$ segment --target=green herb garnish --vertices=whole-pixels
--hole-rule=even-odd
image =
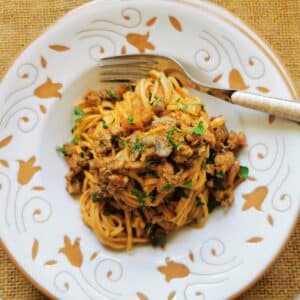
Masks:
[[[107,90],[106,92],[108,96],[114,100],[117,100],[117,96],[115,92],[116,91],[111,90]]]
[[[156,159],[158,160],[152,159],[151,159],[147,161],[147,165],[150,166],[156,165],[160,163],[160,160]]]
[[[105,216],[109,216],[114,214],[114,211],[106,207],[105,207],[103,211],[103,215]]]
[[[196,200],[196,207],[200,207],[204,205],[205,203],[201,201],[203,200],[199,197],[197,197]]]
[[[154,99],[149,103],[153,106],[156,106],[161,100],[162,99],[156,98]]]
[[[217,172],[215,175],[215,177],[219,179],[223,179],[224,177],[224,176],[223,172]]]
[[[137,199],[140,203],[141,203],[143,212],[146,208],[145,204],[145,200],[146,196],[145,196],[144,192],[136,188],[133,188],[131,192]]]
[[[145,150],[145,145],[140,142],[141,141],[136,140],[133,144],[131,150],[133,153],[137,151],[139,151],[144,152]]]
[[[108,129],[108,126],[105,120],[102,120],[103,127],[104,129]]]
[[[119,139],[121,143],[124,147],[127,147],[128,145],[128,143],[123,139],[119,137]]]
[[[133,125],[134,123],[133,117],[132,116],[128,116],[127,120],[128,124]]]
[[[240,166],[240,170],[239,172],[242,178],[246,180],[249,176],[249,168],[245,166]]]
[[[102,147],[106,146],[105,145],[105,142],[104,144],[103,140],[100,140],[99,142],[99,146]]]
[[[171,184],[167,183],[162,186],[161,191],[164,191],[172,189],[173,187]]]
[[[176,143],[173,139],[172,137],[176,130],[177,131],[179,130],[176,128],[175,128],[171,129],[171,130],[167,132],[167,138],[169,142],[172,147],[176,148],[180,146],[180,144]]]
[[[77,136],[73,137],[73,139],[71,140],[71,144],[73,145],[77,145],[80,139],[80,137],[78,136]]]
[[[85,155],[83,151],[82,150],[79,154],[81,158],[84,158],[84,154]]]
[[[74,125],[71,130],[71,133],[75,133],[73,132],[77,129],[77,125]]]
[[[91,197],[92,201],[95,202],[101,202],[102,201],[102,197],[97,196],[96,194],[92,194]]]
[[[183,110],[187,110],[188,109],[188,105],[186,104],[181,105],[180,100],[181,102],[181,98],[179,98],[176,100],[176,104],[179,109]]]
[[[213,210],[221,205],[221,203],[217,201],[215,197],[214,196],[210,194],[209,197],[207,205],[209,213],[211,213]]]
[[[188,180],[190,181],[187,181],[184,185],[189,188],[192,188],[193,182],[192,184],[192,180]]]
[[[72,119],[74,122],[80,119],[84,116],[84,113],[82,109],[80,108],[82,107],[76,106],[74,109],[74,110],[73,114]]]
[[[63,147],[59,146],[56,147],[56,152],[59,153],[64,154],[62,155],[66,155],[66,153]]]
[[[204,122],[200,121],[197,126],[198,127],[196,127],[192,130],[192,134],[201,135],[203,135],[204,131],[203,123]]]

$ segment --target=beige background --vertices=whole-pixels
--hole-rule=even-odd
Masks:
[[[282,60],[297,86],[298,91],[300,94],[300,0],[215,0],[212,1],[225,7],[245,21],[263,38],[267,41]],[[0,79],[5,70],[22,49],[28,45],[32,40],[39,36],[46,27],[73,7],[88,1],[82,0],[0,0]],[[241,299],[269,300],[281,300],[293,299],[296,293],[300,293],[300,221],[295,230],[287,246],[271,268],[257,284],[239,298]],[[0,247],[0,295],[3,299],[30,300],[45,299],[15,268],[8,258],[4,251]]]

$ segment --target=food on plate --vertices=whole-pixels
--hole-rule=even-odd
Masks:
[[[238,151],[246,145],[245,134],[226,130],[224,116],[209,117],[201,100],[191,94],[174,78],[153,70],[149,73],[149,77],[141,79],[134,84],[121,85],[111,90],[97,92],[92,90],[75,107],[73,117],[72,140],[56,150],[63,153],[70,170],[66,176],[67,190],[71,195],[80,196],[80,206],[82,218],[104,245],[116,250],[129,250],[135,245],[151,243],[156,246],[164,246],[169,233],[187,225],[202,227],[213,210],[218,206],[227,207],[234,202],[234,188],[248,177],[248,168],[240,165],[236,156]]]

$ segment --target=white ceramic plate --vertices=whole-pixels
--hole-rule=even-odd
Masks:
[[[133,1],[94,1],[74,10],[58,22],[22,53],[5,76],[0,89],[0,188],[1,238],[4,246],[19,266],[43,292],[53,297],[70,299],[224,299],[239,293],[256,280],[273,260],[286,242],[292,227],[296,220],[299,209],[299,126],[252,111],[231,106],[205,96],[204,100],[211,115],[224,114],[228,120],[228,127],[246,132],[249,146],[240,156],[242,163],[250,168],[250,179],[236,190],[236,200],[231,209],[214,211],[203,231],[187,228],[170,239],[165,251],[149,246],[137,248],[129,252],[115,253],[103,247],[81,220],[78,203],[66,192],[64,175],[68,168],[54,148],[70,138],[71,116],[74,103],[91,88],[100,88],[96,62],[103,56],[125,53],[160,53],[174,56],[188,65],[191,72],[200,76],[207,82],[226,87],[234,87],[292,99],[296,98],[296,92],[285,70],[266,44],[242,23],[223,9],[204,1]]]

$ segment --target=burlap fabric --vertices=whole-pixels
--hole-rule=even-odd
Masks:
[[[281,58],[296,83],[299,93],[300,91],[300,0],[213,0],[217,3],[225,7],[241,18],[248,24],[262,37],[267,41]],[[0,0],[0,75],[21,50],[40,34],[46,27],[69,10],[87,1],[82,0]],[[280,255],[275,263],[258,283],[240,297],[240,299],[271,300],[280,300],[293,299],[296,294],[300,292],[300,221],[297,226],[286,248]],[[4,251],[0,248],[0,298],[11,300],[28,300],[45,299],[15,268],[8,258]]]

